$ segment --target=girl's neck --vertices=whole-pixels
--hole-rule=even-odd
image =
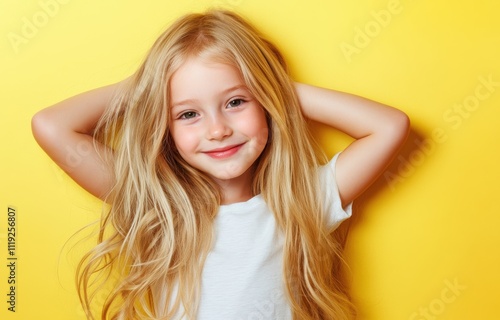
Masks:
[[[221,189],[223,198],[221,204],[224,205],[240,202],[244,202],[252,198],[254,195],[252,191],[252,182],[250,170],[249,170],[239,177],[228,180],[215,180]]]
[[[247,201],[253,197],[253,194],[250,192],[234,193],[232,189],[229,193],[223,190],[224,194],[224,199],[223,197],[221,205],[226,205],[240,202],[244,202]]]

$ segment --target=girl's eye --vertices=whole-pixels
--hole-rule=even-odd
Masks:
[[[187,112],[186,112],[182,114],[181,114],[179,118],[182,119],[189,119],[193,118],[197,116],[197,113],[193,111],[189,111]]]
[[[244,101],[245,100],[239,99],[233,99],[235,100],[231,100],[228,105],[230,107],[237,107],[241,105]]]

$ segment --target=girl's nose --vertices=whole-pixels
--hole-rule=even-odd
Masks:
[[[207,138],[210,140],[222,140],[232,134],[232,130],[226,119],[221,115],[216,115],[211,119],[207,132]]]

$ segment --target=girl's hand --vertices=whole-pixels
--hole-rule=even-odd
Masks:
[[[369,100],[353,95],[303,84],[296,84],[296,88],[303,113],[308,118],[335,128],[357,139],[342,152],[337,161],[336,168],[336,178],[343,206],[350,203],[375,181],[391,161],[409,133],[410,123],[408,116],[400,110]]]

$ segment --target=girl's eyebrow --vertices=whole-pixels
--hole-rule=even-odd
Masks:
[[[221,95],[225,95],[238,90],[243,89],[248,91],[248,89],[246,85],[242,84],[238,84],[238,85],[233,86],[220,92]],[[171,104],[171,108],[175,108],[176,106],[190,104],[194,104],[199,100],[195,99],[185,99]]]
[[[195,104],[197,101],[197,99],[186,99],[178,102],[176,102],[171,105],[171,109],[172,109],[178,106],[182,105]]]
[[[243,84],[239,84],[229,88],[222,91],[221,94],[225,94],[230,93],[237,90],[242,89],[248,90],[247,86]]]

